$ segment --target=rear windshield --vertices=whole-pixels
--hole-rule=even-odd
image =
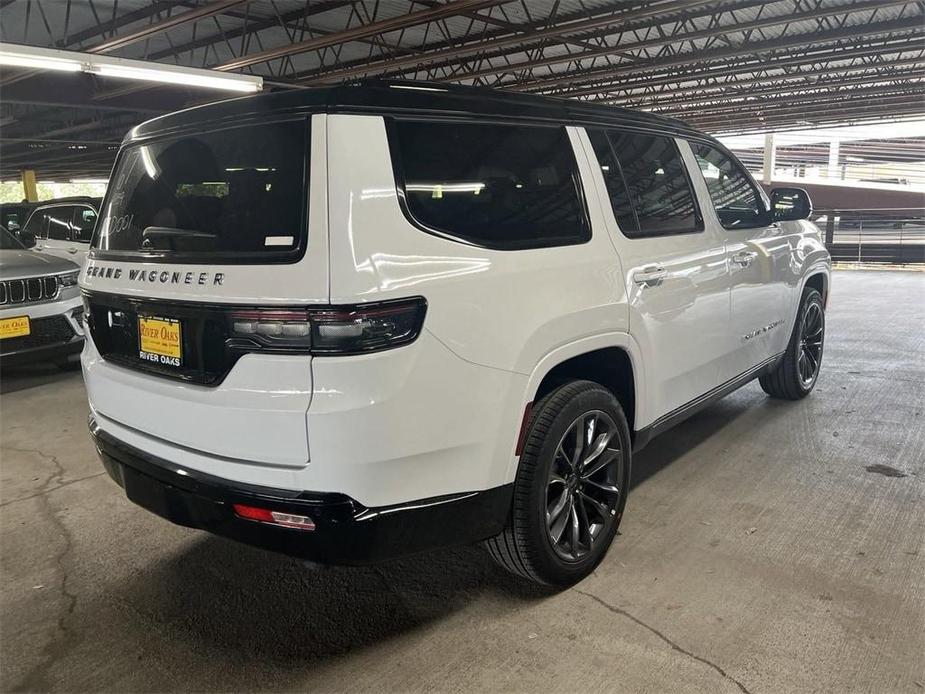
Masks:
[[[306,246],[306,209],[308,134],[306,122],[301,120],[179,136],[128,147],[119,154],[93,242],[96,256],[143,256],[147,259],[195,262],[260,262],[296,260]]]

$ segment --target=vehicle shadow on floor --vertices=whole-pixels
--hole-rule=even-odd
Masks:
[[[155,631],[161,639],[229,663],[228,682],[187,682],[188,686],[223,689],[234,685],[233,669],[242,662],[267,662],[282,670],[303,673],[305,667],[320,667],[326,662],[447,619],[478,601],[488,601],[491,614],[519,611],[555,595],[557,591],[528,584],[497,567],[483,549],[473,546],[443,550],[367,567],[319,567],[205,534],[131,579],[114,586],[119,603],[130,605],[137,619],[137,639],[143,643],[146,634]],[[653,441],[636,460],[633,484],[638,485],[673,463],[738,418],[757,410],[759,418],[773,414],[761,402],[765,397],[759,390],[725,399]]]
[[[750,415],[761,417],[769,416],[778,403],[768,400],[767,396],[755,386],[746,386],[746,388],[719,401],[654,439],[641,451],[634,456],[633,463],[631,488],[638,486],[696,448],[704,442],[718,435],[720,431],[741,417]]]
[[[369,567],[319,567],[205,534],[165,561],[146,568],[144,573],[113,588],[119,593],[119,601],[132,606],[132,612],[141,617],[138,638],[154,626],[163,639],[187,644],[192,652],[208,651],[232,664],[247,660],[272,661],[287,668],[321,662],[397,636],[445,618],[489,592],[498,600],[499,606],[541,600],[553,594],[549,589],[532,586],[497,567],[480,547],[463,547],[422,554]],[[222,683],[188,683],[223,689]]]
[[[26,365],[0,368],[0,394],[6,394],[51,384],[56,384],[83,378],[78,365],[63,370],[52,363],[37,363]]]

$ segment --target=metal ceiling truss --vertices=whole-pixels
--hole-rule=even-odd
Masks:
[[[584,0],[273,0],[157,0],[142,5],[111,0],[2,0],[2,40],[261,75],[272,88],[295,88],[381,76],[489,86],[639,108],[681,118],[709,131],[740,132],[923,115],[925,60],[925,9],[919,0],[614,0],[591,4]],[[32,163],[44,171],[105,173],[112,159],[111,149],[128,127],[155,114],[216,97],[216,93],[132,84],[86,76],[63,76],[19,70],[3,73],[0,176]]]

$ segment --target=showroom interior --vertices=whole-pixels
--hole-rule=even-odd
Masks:
[[[920,692],[925,690],[925,2],[907,0],[0,0],[0,688],[4,691],[207,691]],[[559,552],[555,502],[528,523],[533,461],[545,461],[545,413],[553,431],[568,398],[610,398],[627,425],[593,407],[624,445],[618,476],[595,479],[578,429],[567,493],[585,482],[620,497],[597,524],[575,512],[571,554]],[[619,130],[669,142],[698,232],[645,237],[644,207],[659,197],[632,180],[648,153],[616,139]],[[569,223],[556,202],[568,187],[587,235],[504,247],[476,240],[490,205],[529,204],[535,227]],[[720,353],[709,355],[716,377],[698,391],[680,369],[725,329],[741,352],[775,339],[781,346],[726,377]],[[728,172],[707,150],[730,162],[761,207],[761,233],[728,226],[708,200]],[[502,171],[518,147],[494,133],[520,126],[520,138],[563,148],[513,183]],[[618,287],[628,324],[625,349],[606,341],[597,286]],[[556,560],[588,567],[571,579],[551,579],[529,544],[534,521],[549,530]],[[171,168],[190,172],[167,191],[173,204],[211,217],[201,230],[160,209]],[[442,164],[479,157],[473,176],[432,180]],[[268,221],[274,226],[248,260],[241,235]],[[499,455],[507,468],[484,484],[459,468],[485,469]],[[691,259],[707,236],[721,239],[718,259]],[[337,485],[378,450],[380,469]],[[753,322],[735,323],[738,286]],[[291,548],[321,534],[319,555]],[[476,446],[476,429],[489,430],[502,443]],[[672,175],[665,157],[646,181]],[[137,246],[123,246],[131,225],[140,225]],[[652,341],[633,338],[638,314]],[[594,355],[566,346],[596,339]],[[362,545],[362,561],[333,558]],[[405,408],[373,422],[391,400]],[[260,546],[255,527],[280,540]],[[433,400],[407,402],[412,386]],[[162,486],[136,488],[142,472]],[[217,497],[223,477],[241,484]],[[634,199],[621,218],[616,196]],[[542,324],[543,313],[573,312]]]

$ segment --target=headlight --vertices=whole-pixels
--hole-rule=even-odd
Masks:
[[[59,287],[72,287],[77,285],[79,272],[77,271],[57,275]]]

